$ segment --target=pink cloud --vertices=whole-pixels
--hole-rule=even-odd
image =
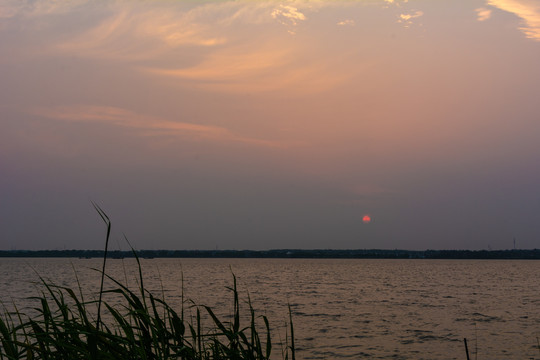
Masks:
[[[125,127],[135,129],[140,131],[142,135],[148,135],[159,136],[164,135],[171,136],[187,136],[193,139],[226,142],[237,142],[266,147],[282,147],[283,145],[273,141],[241,136],[225,128],[211,125],[205,125],[168,120],[158,117],[150,116],[136,113],[126,109],[108,106],[96,106],[80,105],[78,106],[71,106],[48,108],[41,108],[34,111],[34,113],[40,116],[51,119],[76,122],[94,122],[107,123],[114,126]]]

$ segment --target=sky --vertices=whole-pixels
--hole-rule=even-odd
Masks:
[[[516,248],[540,248],[540,0],[325,0],[258,1],[116,0],[101,2],[85,0],[0,0],[0,249],[103,249],[106,228],[91,202],[98,204],[112,220],[111,249],[127,249],[124,234],[137,249],[255,249],[503,249]]]

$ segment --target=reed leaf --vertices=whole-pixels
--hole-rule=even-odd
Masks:
[[[156,297],[145,288],[141,263],[134,249],[139,275],[138,287],[135,291],[105,273],[111,222],[106,214],[96,203],[92,204],[107,226],[105,253],[101,270],[101,283],[97,301],[85,301],[82,287],[77,276],[77,292],[68,287],[58,286],[40,276],[41,295],[29,298],[37,302],[34,314],[29,317],[19,312],[16,307],[15,318],[6,311],[0,315],[0,360],[72,360],[77,359],[100,360],[118,359],[127,360],[166,360],[170,359],[191,360],[269,360],[272,351],[271,329],[268,319],[262,315],[266,336],[263,344],[256,314],[248,294],[249,325],[241,327],[241,308],[236,276],[232,273],[233,283],[231,288],[233,312],[224,322],[209,306],[191,305],[196,317],[185,317],[183,278],[182,283],[182,301],[179,314],[167,303],[162,286],[162,298]],[[208,332],[204,330],[201,308],[205,310],[211,320]],[[119,295],[120,303],[113,306],[106,301],[106,294]],[[294,360],[294,340],[292,339],[284,355],[286,359],[290,349]],[[105,279],[110,280],[115,288],[104,290]],[[292,317],[289,306],[290,331],[293,336]],[[92,312],[97,302],[97,315]]]

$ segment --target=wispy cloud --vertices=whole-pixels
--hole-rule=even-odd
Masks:
[[[347,79],[352,74],[340,72],[338,66],[333,64],[331,60],[319,61],[299,56],[300,50],[289,44],[282,43],[276,44],[253,45],[249,47],[241,47],[222,49],[211,54],[205,60],[194,66],[188,67],[167,69],[161,68],[146,68],[147,72],[167,78],[185,81],[190,81],[190,86],[194,86],[215,91],[236,92],[256,92],[279,91],[286,89],[293,92],[311,93],[330,90]],[[364,66],[357,66],[359,72]]]
[[[480,8],[475,9],[475,10],[477,14],[477,20],[480,21],[485,21],[491,18],[492,11],[491,9],[481,8]]]
[[[0,4],[0,18],[9,18],[18,16],[27,17],[33,17],[47,15],[68,13],[79,7],[83,6],[89,2],[89,0],[57,0],[53,1],[47,0],[3,0]]]
[[[138,60],[155,59],[183,46],[194,46],[209,47],[226,43],[227,39],[224,35],[217,32],[214,24],[204,17],[202,9],[198,8],[190,10],[174,9],[174,11],[166,7],[160,6],[146,9],[140,2],[134,4],[123,4],[111,5],[111,14],[99,24],[59,44],[58,48],[71,53],[87,57],[136,61]]]
[[[487,4],[502,10],[512,13],[521,18],[523,26],[518,28],[524,33],[526,37],[540,42],[540,1],[536,0],[487,0]]]
[[[300,21],[306,20],[306,16],[295,7],[293,6],[281,4],[273,10],[271,14],[274,19],[278,19],[282,23],[286,24],[291,23],[289,24],[296,25]]]
[[[154,69],[150,71],[163,75],[195,80],[199,80],[217,82],[227,82],[236,81],[245,77],[251,77],[269,71],[274,68],[282,66],[288,62],[288,50],[284,47],[275,49],[274,45],[255,49],[243,47],[230,48],[214,52],[207,57],[204,61],[192,67],[175,69]]]
[[[382,1],[390,4],[393,4],[408,3],[408,0],[384,0]]]
[[[223,1],[192,5],[180,2],[156,2],[151,3],[131,1],[131,2],[116,1],[108,4],[109,17],[90,29],[74,36],[60,45],[61,49],[86,56],[127,60],[144,60],[158,57],[163,54],[185,46],[211,47],[228,43],[234,35],[234,26],[239,24],[258,25],[277,23],[284,25],[289,33],[294,33],[299,22],[306,20],[306,16],[297,6],[280,4],[273,1]],[[313,9],[323,5],[304,2],[298,2],[298,6],[303,6]]]
[[[203,125],[169,120],[157,117],[139,114],[126,109],[108,106],[94,106],[80,105],[78,106],[71,106],[48,108],[40,108],[33,111],[34,114],[40,116],[51,119],[58,120],[76,122],[95,122],[109,124],[115,126],[130,128],[140,131],[141,135],[161,136],[165,135],[170,136],[180,136],[189,138],[193,140],[205,140],[223,142],[238,142],[252,145],[268,147],[284,147],[279,143],[266,140],[247,137],[236,134],[228,129],[210,125]]]
[[[337,25],[342,26],[353,26],[355,25],[355,21],[350,19],[346,19],[348,20],[344,20],[337,23]]]
[[[315,56],[322,44],[305,32],[298,36],[291,36],[286,32],[295,33],[310,19],[310,15],[326,7],[372,6],[399,6],[404,0],[380,0],[376,2],[295,0],[285,2],[275,1],[215,1],[203,3],[175,1],[160,1],[152,2],[115,0],[99,5],[87,0],[74,0],[73,4],[66,0],[53,1],[50,6],[46,0],[21,0],[28,9],[24,10],[33,16],[62,13],[75,4],[90,7],[88,13],[98,12],[99,16],[92,16],[79,27],[73,27],[72,33],[56,37],[56,45],[51,46],[47,41],[47,50],[56,55],[58,51],[71,56],[118,62],[130,70],[143,72],[151,76],[167,78],[193,86],[217,91],[232,92],[290,91],[308,93],[331,90],[354,75],[350,70],[347,74],[343,67],[344,58],[331,53],[324,56]],[[350,26],[355,24],[353,20],[347,19],[338,24],[342,26]],[[246,42],[246,33],[258,34]],[[361,71],[365,68],[360,64],[352,72]],[[418,16],[418,12],[409,16],[406,21]]]
[[[298,22],[306,20],[306,16],[294,6],[281,4],[272,11],[271,16],[278,21],[284,25],[293,27],[288,30],[290,34],[295,34],[294,27],[298,25]]]
[[[158,1],[154,2],[113,0],[106,3],[97,3],[87,0],[7,0],[0,4],[0,17],[10,17],[15,16],[30,17],[65,14],[75,11],[84,11],[88,13],[98,9],[103,18],[101,22],[92,25],[90,21],[83,24],[78,29],[74,28],[72,35],[65,34],[58,48],[68,51],[75,55],[90,57],[136,61],[159,57],[169,51],[185,46],[196,46],[209,47],[221,45],[232,40],[234,26],[240,24],[259,25],[277,23],[282,25],[291,33],[295,33],[300,24],[308,20],[307,12],[316,12],[325,7],[345,7],[359,5],[354,1],[337,2],[333,1],[294,0],[283,3],[276,1],[218,1],[205,3]],[[399,0],[379,0],[381,4],[397,6],[407,1]],[[348,20],[342,24],[351,25]]]
[[[413,19],[414,19],[418,18],[424,15],[423,11],[414,11],[416,12],[403,13],[399,15],[399,17],[398,22],[403,24],[407,27],[413,24]]]
[[[382,3],[384,8],[388,8],[391,6],[401,7],[402,4],[404,4],[408,3],[408,0],[381,0],[380,2]]]
[[[4,18],[11,18],[15,16],[20,12],[24,5],[20,1],[12,0],[5,0],[7,1],[0,2],[0,19]]]

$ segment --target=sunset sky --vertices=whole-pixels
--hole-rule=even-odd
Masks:
[[[271,249],[280,248],[495,249],[520,248],[540,248],[540,0],[514,0],[184,1],[0,0],[0,249],[103,249],[105,228],[91,201],[98,203],[114,222],[112,248],[127,249],[122,233],[139,249]]]

